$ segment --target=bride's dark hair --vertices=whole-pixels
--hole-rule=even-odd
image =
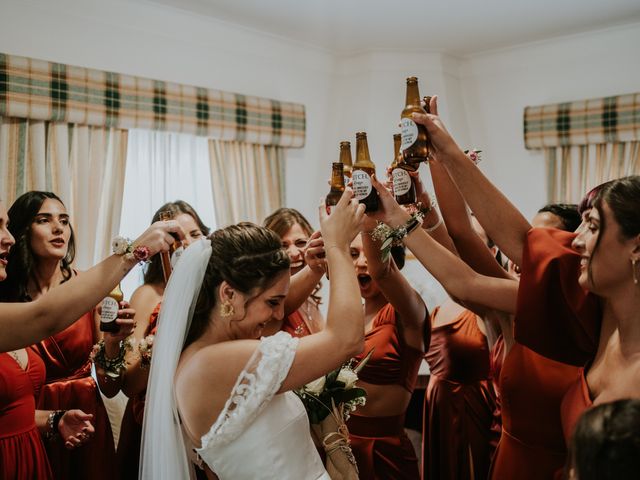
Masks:
[[[217,230],[209,236],[212,251],[195,307],[191,324],[185,343],[184,348],[201,336],[210,321],[211,313],[217,302],[217,287],[224,281],[242,293],[247,294],[256,291],[260,292],[266,289],[276,280],[277,274],[290,268],[289,257],[281,245],[281,241],[277,234],[266,228],[248,222],[244,222]]]

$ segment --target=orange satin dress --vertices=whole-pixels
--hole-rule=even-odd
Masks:
[[[118,479],[125,480],[129,479],[133,480],[137,480],[138,476],[142,430],[146,394],[146,390],[128,400],[122,420],[119,440],[117,452],[117,465]],[[144,333],[145,337],[149,335],[155,335],[157,330],[157,322],[161,306],[161,302],[159,302],[151,314],[147,328]]]
[[[95,435],[88,443],[74,450],[66,450],[61,442],[47,443],[47,451],[52,469],[56,478],[68,480],[89,478],[95,480],[115,478],[115,447],[109,419],[97,385],[91,375],[91,363],[89,356],[94,343],[96,327],[93,310],[84,315],[67,329],[31,347],[44,361],[47,373],[46,382],[41,393],[38,408],[47,410],[68,409],[80,409],[94,416],[92,422],[95,428]]]
[[[365,479],[420,479],[417,457],[412,445],[404,430],[405,414],[386,417],[368,417],[352,414],[347,424],[350,434],[351,446],[358,465],[360,478]],[[376,385],[400,385],[412,394],[424,352],[405,343],[400,322],[396,322],[396,313],[391,305],[387,303],[375,316],[371,330],[365,336],[365,347],[362,354],[355,358],[360,361],[374,346],[374,351],[366,366],[359,372],[359,377],[362,381]]]
[[[495,393],[490,377],[490,353],[485,334],[478,327],[476,314],[465,309],[454,322],[431,329],[431,345],[425,356],[430,368],[431,374],[424,401],[422,476],[427,479],[487,479],[496,439],[492,428],[496,406]],[[431,319],[433,324],[439,312],[439,307],[434,310]]]
[[[518,302],[514,328],[516,343],[504,360],[499,384],[502,404],[503,433],[492,468],[492,479],[509,478],[536,479],[552,478],[565,465],[566,449],[561,410],[581,409],[580,405],[564,398],[580,377],[581,367],[594,356],[601,317],[598,299],[588,293],[577,283],[580,257],[570,247],[575,234],[553,229],[537,228],[529,231],[523,252],[522,272],[518,294]]]
[[[300,338],[306,336],[311,335],[309,328],[304,319],[303,315],[300,310],[297,310],[286,317],[285,318],[281,330],[289,333],[292,337],[296,337]]]
[[[45,368],[41,358],[27,348],[28,360],[27,366],[24,371],[8,353],[0,353],[0,478],[4,480],[49,480],[53,478],[42,439],[35,422],[36,399],[45,380]]]

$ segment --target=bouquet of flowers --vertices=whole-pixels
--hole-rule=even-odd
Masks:
[[[323,447],[327,455],[326,468],[332,480],[350,480],[359,479],[357,465],[349,444],[349,433],[345,423],[351,413],[360,405],[365,405],[366,399],[366,391],[356,386],[358,372],[363,368],[373,353],[373,348],[363,360],[354,366],[352,360],[335,370],[295,391],[305,406],[311,425],[312,434],[317,444]]]

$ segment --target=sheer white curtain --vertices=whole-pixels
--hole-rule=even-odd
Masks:
[[[154,213],[160,206],[169,201],[184,200],[194,207],[206,225],[212,229],[216,226],[210,177],[209,156],[207,138],[190,135],[140,130],[130,130],[127,155],[127,167],[124,184],[124,193],[122,206],[120,234],[133,239],[149,225]],[[142,269],[137,267],[123,281],[122,286],[126,299],[142,282]]]
[[[87,269],[109,254],[111,239],[119,230],[120,206],[126,161],[127,131],[123,130],[34,120],[0,117],[0,193],[7,209],[19,195],[30,190],[43,190],[55,192],[66,205],[75,229],[77,241],[75,266],[81,270]]]

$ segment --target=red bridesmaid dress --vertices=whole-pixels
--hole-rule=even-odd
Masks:
[[[91,363],[89,356],[94,343],[96,327],[93,310],[84,315],[67,329],[31,347],[37,352],[45,363],[47,374],[46,383],[42,389],[38,408],[47,410],[68,409],[80,409],[94,416],[92,422],[95,428],[95,435],[88,443],[74,450],[68,450],[59,442],[47,443],[47,451],[53,472],[56,477],[65,480],[90,478],[94,480],[110,480],[115,478],[115,447],[109,419],[96,383],[91,376]]]
[[[404,431],[405,415],[382,417],[368,417],[352,414],[347,424],[350,435],[351,446],[358,465],[360,478],[365,479],[420,479],[417,457],[411,442]],[[374,351],[366,366],[359,372],[359,377],[362,381],[376,385],[401,385],[411,394],[414,390],[419,368],[425,352],[405,344],[400,324],[396,320],[396,314],[391,304],[387,304],[375,315],[372,328],[365,336],[365,347],[362,354],[355,359],[360,360],[374,347]]]
[[[431,373],[424,402],[422,475],[426,479],[486,479],[497,437],[492,428],[496,406],[495,392],[490,378],[490,356],[486,336],[478,327],[476,314],[465,309],[453,322],[432,329],[430,347],[426,355]],[[434,310],[431,320],[433,325],[439,312],[439,307]]]
[[[22,369],[16,361],[7,353],[0,353],[0,477],[4,480],[48,480],[53,478],[42,439],[35,422],[35,400],[45,379],[45,367],[41,359],[34,353],[27,348],[28,362],[26,370]]]

